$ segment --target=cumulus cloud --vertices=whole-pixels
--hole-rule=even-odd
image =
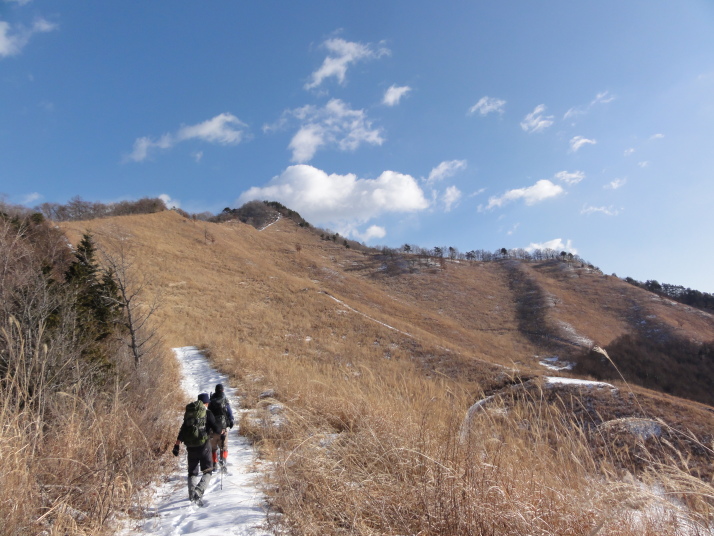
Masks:
[[[650,140],[662,139],[665,137],[664,134],[660,133],[659,133],[652,135],[650,138]]]
[[[373,225],[368,228],[362,233],[358,231],[352,231],[352,235],[357,239],[361,241],[366,243],[374,239],[380,239],[385,237],[387,233],[385,228],[377,225]]]
[[[505,193],[501,196],[495,196],[491,197],[485,209],[488,210],[502,206],[513,201],[523,200],[526,205],[533,205],[548,199],[559,196],[565,191],[562,187],[553,183],[549,179],[538,180],[533,186],[510,190]]]
[[[497,113],[503,114],[506,101],[500,99],[484,96],[474,105],[468,111],[469,115],[477,113],[483,116],[496,112]]]
[[[581,210],[581,214],[588,215],[598,213],[608,216],[617,216],[620,211],[612,206],[607,207],[603,206],[599,207],[584,205]]]
[[[582,136],[574,136],[570,141],[570,148],[571,152],[576,152],[585,145],[589,144],[593,144],[593,145],[597,143],[597,141],[592,139],[588,139]]]
[[[19,54],[35,34],[49,32],[55,30],[58,26],[43,19],[37,19],[30,28],[18,25],[13,28],[8,22],[0,20],[0,57],[7,57]]]
[[[331,224],[346,225],[366,222],[371,219],[387,213],[414,213],[428,208],[429,204],[416,180],[412,176],[392,171],[385,171],[375,179],[361,179],[353,174],[340,175],[327,173],[310,165],[295,165],[289,167],[281,174],[270,180],[268,184],[262,187],[253,187],[242,194],[236,203],[242,204],[252,200],[276,200],[294,209],[309,221],[316,224]]]
[[[561,171],[555,174],[555,178],[569,185],[573,185],[578,183],[583,180],[585,176],[584,172],[580,171],[569,172],[567,171]]]
[[[527,114],[520,124],[521,128],[528,133],[541,132],[549,127],[554,123],[553,116],[548,116],[544,115],[546,108],[544,104],[539,104],[531,113]]]
[[[180,128],[176,136],[178,142],[193,139],[199,139],[212,143],[217,143],[223,145],[237,144],[241,142],[245,134],[244,130],[248,126],[230,113],[222,113],[215,117],[198,124],[190,126],[184,126]]]
[[[642,162],[638,162],[638,166],[642,168],[650,167],[649,166],[650,162],[648,161],[640,161]]]
[[[629,148],[624,151],[624,156],[629,156],[635,152],[637,150],[634,148]]]
[[[620,188],[626,184],[627,180],[625,179],[624,179],[617,178],[612,181],[604,186],[605,189],[610,189],[615,190]]]
[[[574,254],[572,255],[577,255],[577,250],[573,247],[572,242],[569,238],[565,244],[561,238],[557,238],[552,240],[541,243],[531,243],[528,247],[524,248],[526,251],[531,252],[535,250],[544,250],[548,249],[558,251],[564,251]]]
[[[462,192],[455,186],[450,186],[449,185],[442,196],[442,202],[444,203],[445,211],[449,213],[453,206],[455,206],[462,197]]]
[[[162,194],[158,196],[164,203],[168,209],[179,208],[180,208],[180,202],[177,200],[173,199],[167,194]]]
[[[467,167],[467,160],[451,160],[441,162],[438,166],[432,169],[427,179],[427,183],[431,184],[448,178]]]
[[[289,143],[289,148],[292,152],[292,161],[298,163],[305,163],[312,159],[318,150],[327,147],[334,147],[343,151],[355,151],[361,144],[381,145],[384,141],[382,129],[373,127],[372,122],[367,116],[364,110],[352,110],[350,106],[339,99],[332,99],[323,107],[308,105],[284,112],[280,120],[275,125],[265,125],[262,129],[266,132],[285,128],[292,122],[298,121],[300,127]]]
[[[328,54],[320,68],[313,72],[311,76],[311,80],[303,86],[306,89],[313,89],[319,87],[325,79],[335,77],[340,84],[344,83],[347,70],[350,65],[360,61],[377,58],[391,53],[387,48],[381,47],[375,48],[373,45],[347,41],[340,38],[333,38],[325,41],[322,46],[328,50]]]
[[[400,86],[392,85],[387,90],[384,95],[382,103],[388,106],[393,106],[397,105],[404,96],[411,91],[412,88],[408,86]]]
[[[142,137],[135,140],[133,149],[127,160],[141,162],[149,156],[149,152],[158,149],[169,149],[181,142],[194,139],[222,145],[236,145],[245,139],[247,125],[230,113],[223,113],[196,125],[183,126],[175,133],[165,134],[158,138]]]

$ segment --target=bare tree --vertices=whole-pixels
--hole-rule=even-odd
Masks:
[[[128,336],[126,343],[132,354],[135,366],[139,365],[143,357],[154,349],[159,342],[156,330],[151,327],[149,321],[160,306],[160,293],[156,293],[151,297],[147,297],[148,280],[135,264],[135,252],[128,236],[116,235],[108,238],[100,251],[105,267],[110,273],[117,285],[118,302],[124,312],[121,323]]]

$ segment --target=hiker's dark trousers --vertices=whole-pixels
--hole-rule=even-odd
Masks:
[[[203,446],[191,447],[187,447],[188,471],[188,476],[199,476],[199,464],[201,472],[205,473],[213,471],[213,464],[211,446],[210,441],[206,441]]]

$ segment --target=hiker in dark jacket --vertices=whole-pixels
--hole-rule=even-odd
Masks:
[[[210,399],[208,393],[200,393],[197,398],[199,402],[196,421],[200,426],[197,437],[195,432],[186,421],[189,414],[189,407],[193,408],[193,404],[189,404],[172,453],[177,456],[179,452],[179,446],[182,442],[186,444],[188,464],[188,491],[190,501],[202,504],[202,497],[211,479],[212,473],[214,468],[209,438],[211,434],[220,434],[222,430],[216,422],[213,414],[207,409]],[[200,481],[196,484],[199,474],[199,465],[202,474]],[[199,411],[202,404],[204,411]],[[205,419],[205,424],[201,421]]]
[[[226,443],[226,429],[234,426],[234,418],[230,404],[225,394],[223,385],[219,383],[215,388],[215,392],[210,396],[209,410],[213,413],[217,423],[222,429],[221,434],[212,433],[210,438],[212,454],[212,458],[214,466],[219,465],[223,471],[226,465],[228,453]],[[220,464],[218,453],[220,447]]]

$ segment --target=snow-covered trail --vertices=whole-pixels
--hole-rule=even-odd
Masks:
[[[120,532],[120,536],[134,536],[145,535],[168,536],[198,535],[205,536],[266,536],[273,534],[265,529],[266,517],[264,506],[264,497],[256,486],[255,455],[247,440],[238,434],[238,426],[228,430],[228,464],[221,488],[221,475],[215,473],[204,496],[205,507],[201,508],[189,503],[187,492],[187,465],[185,448],[182,444],[176,471],[155,492],[153,505],[146,509],[146,514],[137,524]],[[237,423],[240,415],[239,402],[234,389],[230,387],[227,377],[214,370],[203,355],[194,347],[174,348],[182,370],[182,386],[186,394],[186,403],[196,399],[197,395],[202,392],[212,393],[217,383],[223,383]]]

